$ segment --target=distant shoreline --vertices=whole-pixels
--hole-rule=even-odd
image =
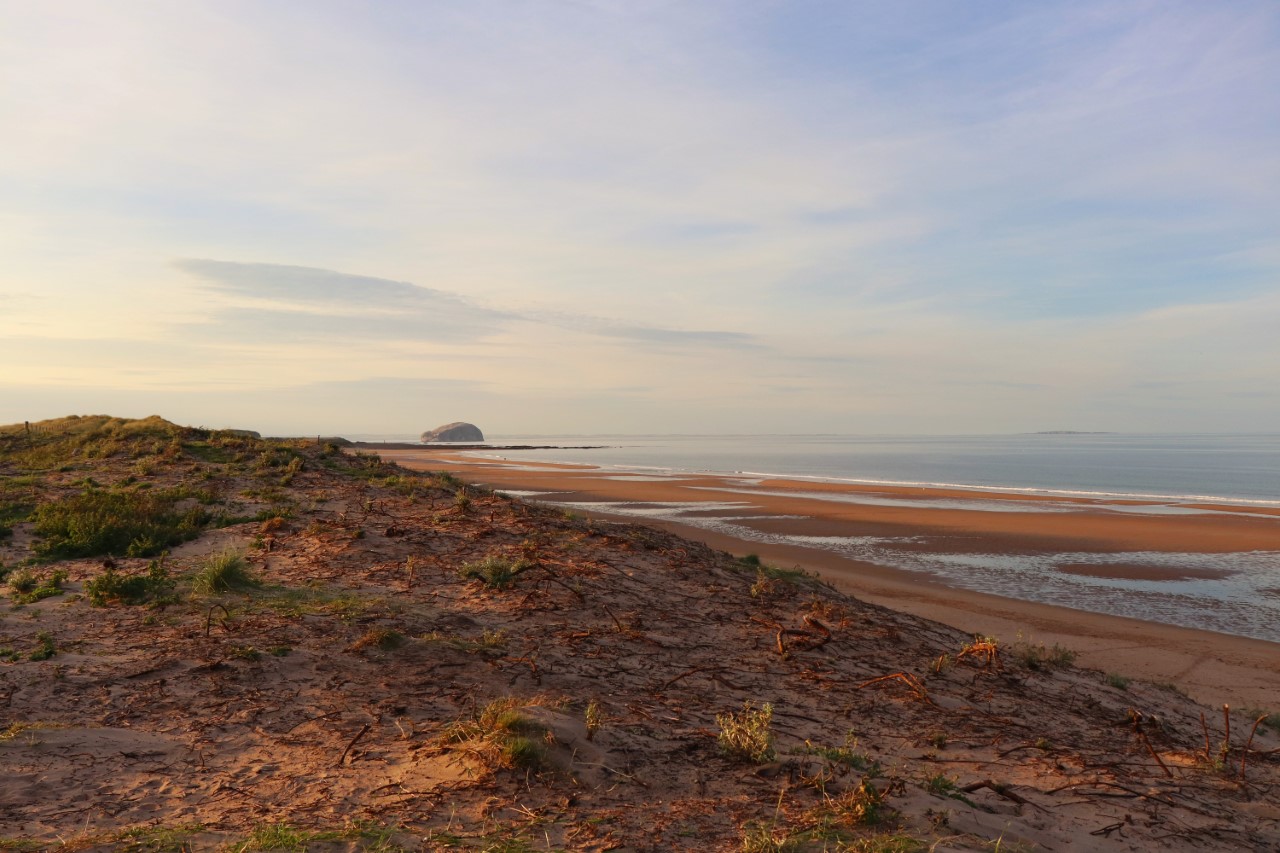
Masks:
[[[355,449],[382,450],[470,451],[477,451],[559,450],[568,449],[576,450],[603,449],[607,445],[499,445],[464,443],[432,443],[351,441],[344,439],[345,446]]]

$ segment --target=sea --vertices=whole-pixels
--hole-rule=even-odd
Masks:
[[[548,446],[555,449],[492,452],[515,460],[581,463],[622,471],[666,473],[709,473],[817,479],[852,483],[940,487],[1120,499],[1158,499],[1280,506],[1280,433],[1179,435],[1165,434],[1036,433],[1032,434],[944,436],[908,435],[490,435],[488,444]],[[416,442],[417,436],[352,435],[359,440]]]
[[[1021,505],[1024,510],[1059,512],[1102,511],[1172,514],[1218,511],[1193,506],[1206,503],[1239,508],[1280,508],[1280,434],[1198,434],[1038,433],[1034,434],[941,436],[831,435],[492,435],[490,445],[538,445],[532,450],[477,450],[474,455],[522,461],[589,464],[621,478],[659,478],[687,473],[733,474],[747,481],[776,477],[815,481],[963,489],[976,493],[964,509],[1010,511],[1011,503],[983,499],[983,492],[1021,493],[1042,499]],[[1240,551],[1210,554],[1150,552],[1027,554],[926,554],[906,541],[872,537],[803,537],[760,533],[734,511],[747,505],[729,502],[710,512],[708,505],[571,504],[554,495],[528,494],[521,497],[618,515],[670,520],[765,544],[788,543],[823,549],[851,558],[921,573],[947,585],[1019,599],[1272,641],[1280,643],[1280,551]],[[1162,568],[1170,579],[1143,580],[1071,570],[1101,564]],[[883,502],[885,497],[843,495],[824,499]],[[350,436],[367,440],[417,440],[400,436]],[[1089,498],[1099,502],[1086,507],[1056,498]]]

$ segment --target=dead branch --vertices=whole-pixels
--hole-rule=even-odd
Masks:
[[[805,625],[820,634],[825,638],[824,642],[832,640],[832,632],[822,623],[811,615],[806,614],[801,618]]]
[[[317,716],[304,719],[291,726],[281,734],[286,735],[290,733],[295,729],[304,724],[328,718],[344,712],[340,709]]]
[[[214,604],[208,609],[206,620],[206,629],[205,636],[210,637],[212,620],[212,616],[215,609],[222,609],[224,616],[220,624],[226,631],[226,622],[231,618],[228,610],[223,604]]]
[[[1243,750],[1240,766],[1239,777],[1243,780],[1245,777],[1246,764],[1251,745],[1258,729],[1261,724],[1268,718],[1269,714],[1263,714],[1257,718],[1254,724],[1250,735]]]
[[[688,676],[700,672],[710,670],[718,670],[719,666],[699,666],[690,668],[681,673],[668,681],[659,688],[657,692],[661,692],[666,690],[676,683]]]
[[[956,656],[957,662],[968,656],[984,658],[984,664],[988,669],[994,666],[997,670],[1002,668],[999,658],[998,646],[992,642],[984,640],[974,642],[964,647]]]
[[[1020,805],[1028,805],[1046,811],[1044,807],[1023,797],[1010,789],[1009,785],[998,783],[991,779],[987,779],[963,786],[959,789],[967,794],[983,788],[989,789],[996,794]]]
[[[904,672],[897,672],[869,680],[856,686],[855,689],[860,690],[870,686],[894,680],[899,680],[906,684],[916,698],[932,703],[924,686],[911,674]]]
[[[1142,724],[1144,720],[1144,715],[1139,711],[1131,707],[1128,712],[1130,720],[1133,721],[1134,731],[1150,754],[1168,777],[1172,779],[1174,775],[1167,765],[1162,760],[1150,742],[1142,728]]]
[[[1125,823],[1121,822],[1117,822],[1100,828],[1091,832],[1091,836],[1101,836],[1109,838],[1109,837],[1112,832],[1121,831]]]
[[[347,755],[354,746],[371,728],[371,724],[366,723],[356,735],[351,740],[343,751],[335,766],[342,766],[345,762]]]

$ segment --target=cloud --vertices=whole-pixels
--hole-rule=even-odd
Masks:
[[[667,346],[689,345],[738,348],[749,347],[761,348],[755,336],[743,333],[711,331],[668,329],[663,328],[599,324],[590,329],[598,335]]]
[[[185,259],[174,262],[178,268],[200,279],[208,291],[236,304],[215,308],[216,336],[253,340],[311,340],[390,339],[452,342],[481,340],[514,315],[479,306],[459,296],[406,283],[315,268],[259,263],[245,263],[199,259]]]
[[[455,294],[408,283],[308,267],[184,258],[175,262],[176,267],[202,280],[205,290],[222,299],[203,330],[210,337],[225,340],[283,343],[301,341],[417,341],[443,343],[475,343],[498,334],[515,321],[555,326],[609,339],[621,339],[665,347],[743,348],[761,345],[754,336],[738,332],[645,326],[573,313],[522,312],[491,309]]]

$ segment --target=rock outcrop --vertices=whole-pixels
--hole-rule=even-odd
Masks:
[[[453,422],[423,433],[420,438],[424,442],[484,442],[484,437],[480,429],[472,424],[464,422]]]

